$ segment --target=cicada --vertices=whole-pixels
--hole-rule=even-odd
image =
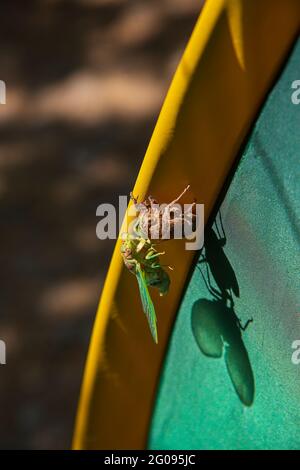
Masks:
[[[191,186],[187,186],[184,190],[178,197],[168,204],[158,204],[156,200],[150,196],[143,202],[138,204],[137,199],[131,194],[138,215],[134,223],[132,231],[124,234],[121,251],[125,265],[129,271],[135,275],[137,279],[144,312],[146,314],[152,335],[156,344],[158,340],[157,329],[157,322],[155,310],[151,297],[149,293],[148,287],[156,287],[162,296],[167,293],[170,285],[170,279],[168,274],[160,262],[160,256],[165,253],[156,250],[153,240],[161,240],[175,238],[177,228],[182,229],[183,225],[190,227],[190,232],[194,231],[196,215],[193,212],[196,203],[194,202],[188,206],[186,211],[182,212],[182,207],[177,203]]]
[[[160,295],[164,295],[168,292],[170,281],[169,276],[160,263],[159,257],[164,254],[157,251],[154,245],[149,239],[139,238],[126,233],[122,241],[121,252],[125,265],[130,272],[136,276],[138,283],[143,309],[148,321],[151,333],[156,344],[158,342],[157,325],[157,320],[154,305],[150,295],[148,287],[156,287],[159,291]]]

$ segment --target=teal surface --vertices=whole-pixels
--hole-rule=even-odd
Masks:
[[[300,257],[300,106],[292,103],[292,82],[300,78],[300,40],[298,40],[285,68],[264,105],[212,228],[207,230],[205,241],[206,245],[193,272],[175,322],[159,386],[149,437],[148,447],[152,449],[300,449],[300,366],[292,363],[292,343],[300,338],[300,291],[299,279]],[[240,327],[238,317],[243,326],[252,319],[244,332]],[[224,234],[221,227],[220,213],[223,221]]]

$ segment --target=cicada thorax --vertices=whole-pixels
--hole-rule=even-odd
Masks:
[[[131,236],[127,234],[126,238],[122,241],[121,251],[124,263],[126,267],[131,273],[136,274],[136,269],[138,265],[141,268],[145,275],[146,282],[148,286],[155,287],[159,289],[161,295],[165,294],[168,290],[170,282],[169,276],[160,263],[159,254],[155,248],[153,243],[147,239],[139,238],[135,239]]]

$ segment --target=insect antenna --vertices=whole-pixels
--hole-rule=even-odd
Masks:
[[[168,207],[178,202],[183,196],[190,188],[190,185],[188,185],[176,199],[169,203],[166,207]]]

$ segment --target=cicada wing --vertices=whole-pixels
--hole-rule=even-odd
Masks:
[[[138,265],[136,269],[136,275],[138,282],[139,288],[143,309],[148,321],[151,333],[155,343],[158,343],[157,327],[156,322],[157,324],[155,309],[151,298],[149,293],[148,288],[143,271],[139,265]]]

